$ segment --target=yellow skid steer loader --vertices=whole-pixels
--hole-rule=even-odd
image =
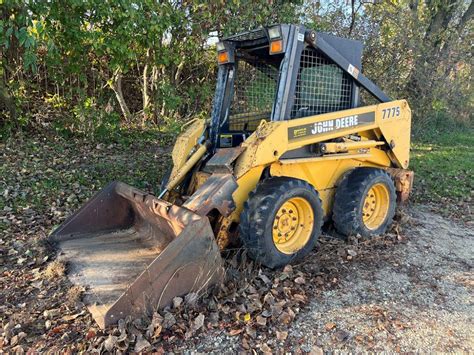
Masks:
[[[178,137],[172,153],[173,167],[163,184],[162,192],[156,197],[119,182],[112,183],[96,195],[52,234],[68,264],[68,274],[73,283],[87,287],[85,301],[100,326],[105,327],[128,315],[135,315],[169,305],[174,297],[190,293],[195,296],[221,279],[224,267],[219,252],[238,239],[256,262],[271,268],[278,268],[306,256],[314,247],[324,222],[330,220],[341,234],[377,235],[385,232],[392,221],[397,203],[408,199],[414,174],[407,170],[409,159],[411,112],[406,101],[390,99],[372,82],[361,73],[362,46],[360,42],[313,31],[302,26],[282,24],[239,34],[223,39],[217,44],[218,74],[212,113],[209,121],[195,120]],[[373,105],[364,104],[362,98],[375,101]]]

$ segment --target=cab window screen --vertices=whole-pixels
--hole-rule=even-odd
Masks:
[[[262,119],[268,120],[270,119],[277,88],[279,69],[273,65],[269,64],[262,60],[258,62],[248,62],[241,59],[237,63],[236,77],[234,84],[234,92],[229,115],[229,131],[254,131]]]
[[[337,66],[315,50],[316,49],[308,48],[303,51],[301,59],[300,70],[297,81],[295,96],[295,101],[291,113],[292,118],[303,117],[347,109],[351,107],[352,84],[350,77]]]

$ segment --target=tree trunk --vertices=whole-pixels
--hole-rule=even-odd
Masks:
[[[174,78],[174,82],[175,86],[178,86],[180,84],[181,78],[181,74],[184,67],[184,61],[181,61],[178,66],[175,72]]]
[[[432,75],[436,70],[439,59],[443,46],[447,45],[448,35],[448,26],[452,19],[456,11],[457,0],[443,0],[442,4],[434,5],[431,1],[427,1],[427,6],[431,8],[432,14],[421,45],[415,49],[415,53],[416,57],[411,71],[407,81],[406,91],[417,97],[421,97],[425,91],[427,84],[431,82]],[[412,7],[412,11],[417,11],[417,7]]]
[[[157,85],[159,77],[159,74],[158,69],[156,65],[153,65],[152,69],[151,78],[151,86],[155,103],[153,106],[154,118],[156,124],[160,124],[159,117],[158,105],[156,104],[157,100],[158,85]]]
[[[16,110],[15,103],[13,99],[9,94],[7,90],[3,85],[3,83],[1,83],[1,77],[0,79],[0,111],[5,110],[9,112],[9,119],[14,122],[16,122]],[[5,123],[6,121],[6,117],[5,119],[2,114],[0,121],[1,122]]]
[[[114,73],[110,81],[110,85],[111,89],[115,92],[116,98],[120,106],[122,112],[124,116],[126,122],[129,123],[132,121],[132,116],[124,98],[122,90],[121,82],[122,78],[122,73],[121,69],[117,69]]]
[[[474,1],[471,1],[470,5],[462,15],[458,23],[451,32],[449,37],[445,40],[445,45],[441,48],[439,56],[442,60],[446,60],[449,57],[451,48],[452,48],[452,43],[457,40],[464,41],[465,34],[463,33],[466,25],[471,21],[474,16]],[[451,60],[448,60],[449,64],[446,69],[446,74],[448,74],[451,70],[457,63]]]
[[[151,99],[150,101],[149,82],[149,65],[151,48],[148,48],[146,54],[145,63],[143,71],[143,79],[142,77],[143,83],[142,82],[143,88],[142,87],[143,100],[143,110],[142,121],[141,123],[143,127],[150,114],[150,105]]]

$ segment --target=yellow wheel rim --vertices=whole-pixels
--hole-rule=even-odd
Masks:
[[[305,199],[301,197],[295,197],[288,200],[280,207],[275,216],[272,233],[275,246],[281,252],[287,254],[292,254],[304,247],[309,240],[313,229],[314,219],[314,215],[313,210],[309,202]]]
[[[381,183],[377,183],[370,188],[364,200],[362,212],[363,216],[362,217],[364,223],[367,229],[371,230],[375,230],[381,226],[384,222],[388,214],[390,203],[389,190],[385,185]]]

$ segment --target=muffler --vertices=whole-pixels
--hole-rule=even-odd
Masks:
[[[61,252],[59,258],[66,262],[68,276],[73,283],[85,287],[84,301],[100,327],[104,328],[129,315],[137,316],[154,311],[170,304],[174,297],[190,293],[200,294],[210,286],[219,282],[223,275],[223,263],[208,218],[204,215],[200,215],[187,208],[174,205],[120,182],[113,182],[98,193],[79,210],[64,222],[50,237],[56,241]]]

